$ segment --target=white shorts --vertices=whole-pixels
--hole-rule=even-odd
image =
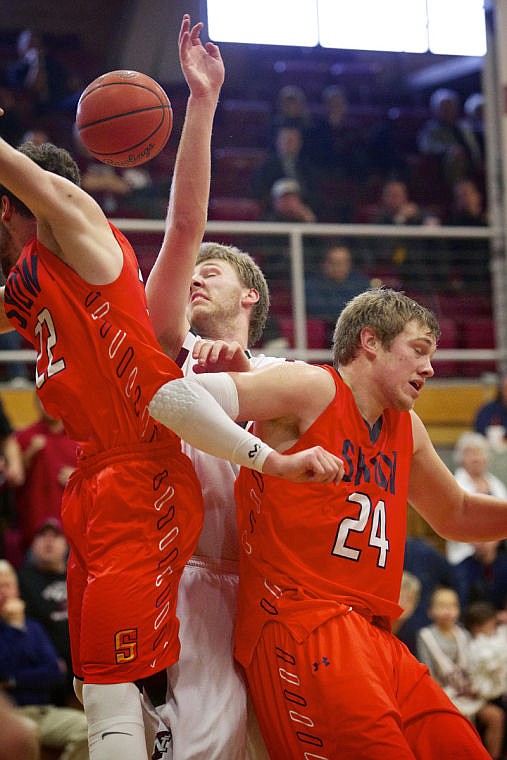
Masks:
[[[223,560],[217,561],[195,557],[185,566],[179,586],[177,616],[180,621],[181,651],[179,661],[168,669],[168,690],[166,703],[154,710],[148,706],[149,718],[157,735],[153,757],[159,760],[261,760],[268,757],[263,745],[254,715],[247,716],[247,697],[244,677],[239,666],[233,659],[233,642],[238,586],[237,563]],[[247,721],[249,737],[247,753]],[[173,734],[169,742],[168,730]]]

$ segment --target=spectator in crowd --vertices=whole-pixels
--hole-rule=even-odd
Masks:
[[[379,263],[392,265],[398,273],[403,286],[419,292],[431,292],[448,286],[448,266],[446,252],[431,240],[404,237],[388,238],[384,237],[375,244]],[[433,226],[440,223],[435,214],[424,210],[416,203],[410,199],[406,182],[398,179],[388,179],[382,187],[378,211],[373,220],[374,224],[397,225],[424,225]]]
[[[457,467],[454,473],[457,481],[465,490],[470,492],[490,494],[499,498],[507,499],[507,489],[502,481],[489,471],[489,462],[490,446],[486,437],[479,433],[473,432],[466,432],[459,437],[454,449],[454,461]],[[446,541],[446,548],[447,558],[452,565],[456,565],[475,553],[474,544],[452,541]]]
[[[317,200],[319,196],[316,186],[317,175],[314,165],[302,154],[303,136],[301,129],[296,126],[282,125],[277,129],[274,148],[265,160],[252,175],[251,182],[252,195],[262,203],[265,208],[269,208],[270,204],[272,187],[277,180],[286,178],[298,181],[304,202],[317,211]]]
[[[0,689],[0,724],[2,728],[2,739],[0,745],[0,760],[12,760],[12,758],[19,758],[25,760],[39,760],[39,745],[37,731],[37,725],[31,720],[21,715],[14,703],[3,694],[4,690]]]
[[[498,610],[504,609],[507,599],[507,555],[500,540],[474,543],[474,553],[455,566],[456,580],[456,586],[462,607],[479,600],[489,601]]]
[[[489,239],[451,238],[448,243],[450,251],[450,264],[452,269],[453,289],[489,293],[491,288],[490,257],[490,246]],[[483,197],[475,181],[471,179],[459,179],[452,185],[452,202],[447,216],[444,220],[449,226],[467,226],[486,227],[489,223],[488,214],[484,207]]]
[[[5,411],[3,403],[0,397],[0,556],[6,557],[17,566],[21,565],[23,554],[20,546],[19,531],[17,527],[13,493],[15,488],[19,487],[24,481],[25,475],[22,454],[10,421]]]
[[[406,636],[411,636],[409,649],[416,654],[413,637],[419,629],[430,624],[428,613],[431,596],[435,589],[442,587],[454,588],[455,582],[452,568],[445,557],[429,540],[419,537],[407,537],[405,545],[404,571],[418,578],[421,584],[420,597],[417,605],[410,619]]]
[[[311,223],[317,221],[316,215],[312,208],[304,202],[302,195],[300,183],[297,180],[289,178],[281,178],[273,183],[271,190],[271,208],[264,216],[264,220],[268,221],[285,222],[300,222]]]
[[[29,370],[27,364],[18,360],[13,361],[7,361],[1,364],[1,373],[2,381],[12,388],[20,388],[31,387],[32,383]],[[0,351],[21,351],[25,346],[21,335],[15,331],[0,334]]]
[[[464,112],[464,117],[461,122],[461,126],[467,137],[467,143],[470,147],[475,167],[481,169],[483,165],[485,157],[484,111],[484,105],[485,99],[482,93],[477,92],[471,94],[465,101],[463,108]]]
[[[68,618],[66,578],[67,574],[68,547],[61,522],[52,516],[42,522],[34,536],[24,564],[18,573],[21,595],[25,602],[27,616],[39,622],[45,629],[60,659],[61,665],[66,675],[66,683],[61,685],[53,696],[56,704],[66,704],[73,695]]]
[[[429,104],[431,112],[431,118],[423,124],[417,135],[417,142],[420,153],[424,155],[435,156],[439,161],[443,179],[450,185],[456,180],[470,176],[476,166],[473,146],[470,142],[469,129],[464,129],[461,119],[461,107],[460,96],[456,91],[446,88],[439,88],[431,94]]]
[[[300,130],[303,137],[312,124],[313,120],[309,107],[307,97],[305,91],[297,85],[285,85],[279,90],[271,125],[271,136],[274,144],[276,141],[276,136],[280,127],[295,127]]]
[[[418,628],[413,624],[413,616],[420,602],[421,590],[421,582],[416,576],[409,572],[404,570],[401,584],[399,602],[402,612],[399,618],[393,622],[392,627],[393,632],[409,649],[415,656],[416,650]]]
[[[475,430],[483,435],[488,436],[488,428],[493,427],[503,427],[504,442],[507,429],[507,372],[500,375],[496,397],[493,401],[483,404],[477,411],[474,424]]]
[[[418,641],[418,657],[429,669],[432,676],[443,689],[462,714],[474,721],[478,720],[484,728],[483,741],[492,758],[500,759],[502,750],[504,731],[504,714],[501,708],[475,693],[471,682],[469,640],[466,632],[458,623],[460,612],[458,596],[452,589],[437,589],[432,596],[429,613],[433,623],[419,632]]]
[[[39,415],[35,422],[15,432],[15,436],[22,453],[25,475],[24,483],[15,491],[15,505],[18,523],[22,534],[22,545],[24,552],[28,549],[41,522],[49,517],[60,519],[62,495],[68,480],[76,465],[77,447],[64,430],[62,421],[48,414],[36,396],[33,396]]]
[[[7,141],[10,145],[15,146],[21,141],[23,132],[23,120],[19,110],[19,106],[17,102],[13,91],[10,87],[4,86],[3,82],[0,82],[0,101],[4,110],[4,114],[0,120],[0,137]]]
[[[72,134],[75,150],[74,154],[81,173],[81,187],[95,198],[106,214],[112,214],[122,212],[146,209],[147,202],[155,203],[153,182],[148,168],[144,167],[118,168],[96,161],[81,139],[75,123]]]
[[[34,116],[39,116],[57,110],[75,111],[81,88],[78,78],[64,66],[46,45],[40,35],[30,29],[26,29],[20,32],[17,42],[18,60],[8,68],[7,75],[8,84],[14,89],[26,91],[33,97]]]
[[[56,706],[51,703],[51,690],[65,679],[57,655],[43,627],[25,615],[25,604],[19,594],[18,581],[13,567],[5,560],[0,560],[0,683],[3,690],[17,703],[21,715],[28,717],[38,725],[40,747],[62,748],[64,760],[85,760],[89,759],[88,748],[87,722],[83,711],[73,708]]]
[[[506,712],[507,703],[504,699],[507,695],[507,626],[499,621],[498,612],[491,603],[484,601],[478,601],[470,604],[463,610],[463,624],[471,635],[470,650],[470,669],[472,684],[475,691],[486,700],[495,702]]]
[[[317,221],[315,212],[303,199],[300,185],[297,180],[290,178],[281,178],[275,181],[271,189],[269,206],[262,217],[264,221],[283,223],[312,223]],[[290,263],[288,237],[277,235],[263,237],[263,246],[270,252],[263,262],[263,269],[268,281],[273,282],[283,280],[288,281]],[[311,240],[305,239],[305,248],[309,253],[313,248]]]
[[[327,321],[331,340],[336,317],[348,301],[361,292],[369,288],[370,284],[369,278],[354,265],[351,248],[349,244],[344,241],[336,240],[327,244],[318,272],[310,272],[305,275],[306,308],[308,316],[314,317]]]
[[[330,85],[322,91],[322,102],[324,109],[324,115],[314,120],[313,124],[303,134],[304,141],[303,148],[303,153],[323,171],[326,176],[354,177],[363,166],[361,146],[364,138],[356,126],[351,126],[347,121],[349,106],[348,98],[344,89],[338,85]]]

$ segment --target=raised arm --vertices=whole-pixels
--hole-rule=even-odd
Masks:
[[[475,494],[464,491],[435,451],[425,427],[417,415],[412,411],[414,439],[414,450],[409,483],[409,500],[412,505],[440,536],[450,540],[465,541],[484,541],[507,538],[507,501],[482,494]]]
[[[47,171],[26,155],[0,139],[0,185],[7,189],[29,209],[35,218],[32,234],[36,234],[41,242],[85,279],[94,284],[103,284],[117,278],[122,265],[122,255],[102,211],[96,202],[75,183],[51,171]],[[8,234],[12,245],[20,251],[25,242],[29,220],[17,211],[8,195],[3,194],[0,186],[2,223]],[[59,156],[71,158],[64,150]]]
[[[157,259],[147,281],[146,290],[151,319],[159,341],[167,354],[176,357],[189,327],[186,314],[190,285],[196,259],[205,230],[209,195],[211,165],[210,148],[213,119],[224,78],[224,67],[218,47],[209,42],[203,45],[200,39],[202,22],[190,27],[190,16],[184,15],[179,36],[180,63],[190,91],[183,128],[177,154],[162,246]]]

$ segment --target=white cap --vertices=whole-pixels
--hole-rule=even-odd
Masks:
[[[292,193],[299,194],[301,193],[301,188],[299,183],[295,179],[289,178],[281,178],[274,183],[271,190],[271,194],[274,199],[278,199],[284,195]]]

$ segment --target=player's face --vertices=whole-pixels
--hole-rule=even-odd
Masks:
[[[432,357],[436,349],[435,337],[428,329],[413,321],[407,323],[403,331],[396,336],[388,350],[380,348],[375,373],[379,391],[383,396],[382,403],[385,408],[393,408],[399,411],[406,411],[411,409],[419,396],[426,380],[433,376],[434,372],[431,362]]]
[[[187,311],[187,315],[192,327],[200,336],[220,339],[222,330],[236,319],[240,312],[243,297],[249,291],[240,282],[237,274],[233,267],[227,262],[219,259],[209,259],[198,265],[195,270],[190,289],[190,297]]]

